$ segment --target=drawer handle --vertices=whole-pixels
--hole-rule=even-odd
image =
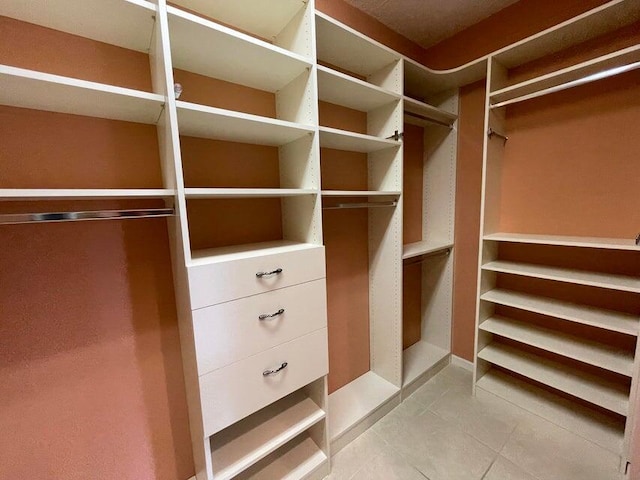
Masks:
[[[279,367],[275,369],[271,369],[263,371],[263,376],[269,376],[274,375],[285,369],[288,365],[288,363],[287,362],[283,362]]]
[[[258,319],[262,321],[265,320],[272,319],[283,314],[286,311],[282,308],[277,311],[277,312],[270,314],[263,314],[259,315]]]
[[[256,273],[256,277],[261,278],[266,276],[277,275],[281,273],[282,273],[283,269],[282,268],[278,268],[274,270],[269,272],[260,272]]]

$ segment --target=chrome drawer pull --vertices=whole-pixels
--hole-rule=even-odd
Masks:
[[[263,376],[269,376],[277,374],[288,366],[288,362],[284,362],[277,368],[263,371]]]
[[[261,278],[266,276],[277,275],[281,273],[282,273],[283,269],[281,267],[270,272],[260,272],[256,273],[256,277]]]
[[[263,320],[272,319],[275,317],[282,315],[282,314],[286,311],[282,308],[277,311],[277,312],[270,314],[262,314],[258,316],[259,320]]]

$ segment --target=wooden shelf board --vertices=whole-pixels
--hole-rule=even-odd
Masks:
[[[476,382],[477,396],[481,398],[482,391],[493,394],[578,435],[618,455],[622,453],[624,433],[624,422],[616,420],[595,409],[586,406],[501,371],[491,369]]]
[[[435,241],[422,241],[403,245],[403,260],[441,251],[453,248],[454,243],[449,241],[433,242]]]
[[[343,130],[321,126],[320,129],[320,147],[327,148],[364,153],[369,153],[388,148],[393,148],[401,146],[401,142]]]
[[[436,346],[425,341],[419,341],[403,351],[403,387],[408,386],[422,375],[427,372],[450,354],[448,350]]]
[[[399,95],[374,85],[336,71],[318,64],[318,94],[320,100],[361,111],[367,112],[401,99]]]
[[[486,264],[482,266],[483,270],[549,280],[595,287],[636,293],[640,293],[640,278],[628,276],[578,270],[542,265],[497,260]]]
[[[506,338],[591,365],[630,377],[633,375],[633,352],[618,349],[603,344],[560,332],[540,327],[534,324],[500,316],[494,316],[483,321],[479,326],[480,330]]]
[[[484,241],[500,241],[516,243],[538,244],[543,245],[606,249],[619,250],[640,251],[640,246],[635,244],[635,239],[624,239],[589,237],[565,236],[546,235],[505,233],[496,233],[483,236]]]
[[[164,97],[151,93],[60,76],[8,66],[0,65],[0,104],[15,107],[118,120],[150,124],[156,124],[164,107]]]
[[[327,456],[325,454],[308,435],[303,434],[297,437],[277,451],[267,457],[248,472],[248,476],[241,477],[246,480],[264,480],[268,479],[275,480],[298,480],[306,478],[328,462]],[[262,466],[263,461],[265,465]]]
[[[153,3],[142,0],[57,0],[44,2],[39,0],[0,1],[0,15],[106,43],[129,49],[147,53],[150,47],[154,28],[154,18],[157,10]]]
[[[281,146],[296,140],[304,136],[313,134],[314,128],[310,126],[274,119],[190,103],[177,100],[178,120],[181,135],[262,145]]]
[[[434,123],[429,123],[430,120],[438,124],[444,124],[450,126],[457,120],[457,115],[427,104],[406,96],[404,96],[403,101],[404,111],[410,113],[423,117],[423,121],[428,125]],[[410,116],[409,120],[420,121],[420,119]],[[405,121],[411,122],[405,117]]]
[[[216,479],[223,480],[230,480],[260,460],[325,418],[325,412],[301,392],[295,392],[220,432],[211,437],[212,461],[213,467],[216,472]]]
[[[172,0],[172,3],[184,7],[225,24],[232,25],[243,31],[250,32],[263,38],[270,39],[277,36],[301,9],[305,8],[306,2],[302,0],[279,0],[275,2],[268,0],[240,0],[211,2],[211,0]]]
[[[310,61],[299,55],[237,31],[173,7],[167,6],[168,13],[173,66],[180,69],[250,87],[271,92],[280,90],[300,75],[311,68]],[[212,2],[216,5],[235,2]]]
[[[361,191],[351,190],[347,191],[341,190],[322,190],[321,192],[322,196],[327,197],[393,197],[397,197],[402,193],[399,191]]]
[[[479,358],[493,364],[593,404],[623,416],[628,415],[629,399],[628,388],[623,385],[602,379],[598,376],[582,372],[576,373],[573,368],[559,362],[493,342],[477,353]]]
[[[613,68],[640,62],[640,44],[609,54],[538,77],[506,87],[491,93],[490,98],[493,107],[504,106],[538,96],[545,92],[555,89],[567,88],[571,85],[576,86],[603,78],[607,71]]]
[[[395,396],[399,394],[400,389],[373,372],[369,371],[338,390],[329,395],[329,410],[331,414],[329,421],[329,437],[332,442],[346,432]]]
[[[195,250],[192,253],[192,259],[189,266],[203,265],[221,262],[231,261],[265,255],[269,255],[314,248],[322,248],[320,245],[282,240],[275,241],[237,245],[209,249]]]
[[[318,190],[310,189],[280,189],[276,188],[270,189],[244,188],[185,188],[185,197],[189,199],[237,198],[273,198],[297,196],[319,194]]]
[[[397,53],[385,46],[372,40],[361,33],[343,24],[320,12],[316,12],[317,56],[319,60],[336,66],[362,76],[367,77],[396,61],[400,60],[401,56]]]
[[[585,305],[576,304],[550,298],[537,296],[519,292],[507,290],[493,289],[480,296],[481,300],[532,312],[573,322],[634,336],[638,336],[640,324],[640,316],[602,309]]]
[[[56,200],[83,200],[106,199],[136,199],[169,198],[175,196],[175,191],[168,189],[0,189],[0,201]]]

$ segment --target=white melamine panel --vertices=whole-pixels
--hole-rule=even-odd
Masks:
[[[480,324],[480,330],[576,360],[630,377],[633,373],[633,352],[617,348],[558,331],[540,327],[534,324],[500,316],[493,316]]]
[[[178,122],[181,135],[261,145],[281,146],[294,141],[308,135],[312,135],[314,131],[313,127],[280,120],[190,103],[177,100]]]
[[[361,80],[318,64],[318,95],[320,100],[361,111],[368,112],[384,105],[399,100],[399,94],[394,93]]]
[[[193,311],[194,335],[199,376],[217,369],[325,327],[327,326],[326,288],[325,278],[309,282]],[[260,320],[260,315],[274,315]]]
[[[142,0],[21,0],[17,1],[0,1],[0,15],[17,19],[72,34],[125,48],[143,52],[149,52],[152,39],[156,6],[150,2]]]
[[[309,244],[306,248],[270,253],[268,248],[261,252],[259,256],[229,258],[229,260],[211,258],[212,264],[196,264],[189,268],[189,281],[191,296],[192,308],[196,309],[301,283],[326,277],[324,247]],[[257,272],[273,272],[281,268],[281,272],[259,278]]]
[[[497,304],[520,309],[573,322],[596,327],[629,335],[638,336],[640,321],[640,316],[578,304],[568,302],[546,297],[542,297],[516,291],[497,289],[493,289],[480,296],[481,300]]]
[[[212,461],[217,480],[229,480],[274,451],[327,416],[324,411],[300,390],[273,404],[219,433],[211,438]]]
[[[594,272],[542,265],[497,260],[486,264],[482,266],[483,270],[556,281],[636,293],[640,293],[640,278],[628,276],[596,272]]]
[[[265,38],[270,39],[278,35],[301,9],[305,8],[306,0],[280,0],[276,2],[268,0],[176,0],[172,3],[186,8],[226,24],[234,26],[240,29]]]
[[[429,120],[449,126],[453,125],[457,118],[456,114],[448,112],[444,110],[406,96],[403,96],[403,105],[405,113],[414,114],[409,116],[413,118],[419,117],[420,119]],[[405,122],[412,123],[405,118]]]
[[[409,347],[403,351],[403,388],[409,385],[449,355],[450,351],[431,344],[426,341],[422,340]]]
[[[560,246],[564,246],[618,250],[640,251],[640,246],[635,244],[635,239],[619,239],[607,238],[543,235],[508,233],[497,233],[484,236],[484,240],[491,241],[500,241],[518,243]]]
[[[329,436],[332,441],[339,437],[399,393],[400,389],[374,373],[370,371],[361,376],[329,395]]]
[[[314,189],[269,189],[237,188],[185,188],[185,198],[237,198],[276,198],[318,194],[318,191]]]
[[[523,376],[621,415],[627,416],[629,406],[629,387],[620,383],[609,381],[595,375],[576,371],[569,366],[540,356],[503,345],[492,343],[478,353],[479,358]]]
[[[369,153],[388,148],[400,147],[401,143],[397,141],[338,129],[320,126],[320,147],[327,148],[364,153]]]
[[[309,61],[303,57],[258,39],[199,17],[169,6],[168,9],[173,67],[249,87],[272,92],[278,91],[311,67]]]
[[[9,106],[110,119],[150,124],[157,124],[164,106],[164,97],[156,94],[44,73],[4,65],[0,65],[0,104]]]
[[[453,242],[447,241],[437,242],[439,241],[422,241],[414,243],[403,245],[403,259],[408,259],[428,254],[435,253],[453,248]]]
[[[353,197],[397,197],[402,193],[399,191],[368,191],[346,190],[322,190],[321,192],[322,196],[331,197],[346,197],[344,198]]]
[[[212,435],[271,403],[306,385],[328,373],[328,360],[327,329],[322,329],[310,334],[281,345],[200,377],[201,399],[205,437]],[[275,375],[264,376],[263,371],[280,368],[286,361],[287,366]]]
[[[124,199],[135,198],[139,199],[154,198],[172,198],[175,194],[175,190],[163,189],[0,189],[0,200],[41,200],[45,199],[56,200],[82,200],[105,199]]]

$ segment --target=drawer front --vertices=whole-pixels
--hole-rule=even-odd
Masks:
[[[210,436],[230,425],[328,373],[328,355],[327,328],[312,333],[212,372],[200,378],[201,397],[204,429],[205,436]],[[269,376],[262,375],[265,370],[277,368],[287,361],[287,366],[277,373]]]
[[[236,299],[326,277],[325,270],[324,246],[314,248],[217,263],[209,265],[200,265],[189,268],[189,282],[191,295],[192,309],[197,309]],[[255,274],[261,272],[272,272],[281,269],[280,273],[259,277]]]
[[[194,333],[199,376],[203,375],[252,355],[269,349],[327,326],[326,293],[326,279],[318,280],[200,309],[193,312]],[[259,315],[274,315],[260,320]]]

